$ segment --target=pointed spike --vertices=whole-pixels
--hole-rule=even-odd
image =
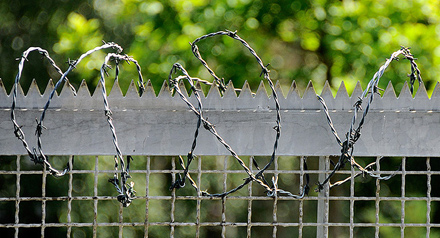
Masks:
[[[298,96],[299,98],[300,94],[299,91],[297,87],[297,85],[295,81],[296,80],[293,80],[288,92],[287,97],[285,98],[290,98],[288,97],[293,96],[292,94],[296,94],[295,96]]]
[[[54,84],[52,79],[49,79],[48,83],[43,94],[44,97],[48,96],[53,90],[54,88]]]
[[[221,95],[217,84],[213,83],[215,84],[212,84],[207,94],[206,98],[202,98],[202,102],[205,109],[212,110],[220,108],[219,101],[221,99]]]
[[[431,98],[431,99],[435,98],[436,99],[440,99],[440,83],[438,80],[437,82],[432,93]]]
[[[323,88],[321,92],[321,97],[326,98],[334,98],[333,96],[329,82],[326,80]]]
[[[431,100],[429,98],[425,87],[423,83],[421,84],[420,84],[418,89],[415,95],[413,102],[413,106],[414,110],[431,110],[433,105]]]
[[[269,101],[269,97],[266,90],[265,85],[263,81],[260,81],[260,83],[255,95],[252,101],[255,106],[257,110],[266,110],[270,109],[270,105],[274,104],[273,103],[273,99]]]
[[[97,96],[101,97],[102,93],[102,85],[100,81],[99,80],[94,91],[92,95],[92,97],[99,97]]]
[[[84,100],[74,100],[76,99],[68,83],[64,82],[61,83],[63,83],[63,87],[61,89],[59,96],[56,100],[51,100],[50,107],[54,108],[69,107],[75,108],[79,108],[83,109],[82,105],[85,105],[90,106],[88,105],[93,103],[89,102],[85,102]]]
[[[63,82],[62,83],[63,85],[61,91],[59,95],[61,96],[65,96],[68,95],[68,94],[73,96],[74,94],[71,89],[69,85],[69,83]],[[64,94],[66,95],[63,95]]]
[[[309,81],[309,82],[303,96],[301,100],[301,104],[300,109],[314,110],[318,110],[322,109],[322,105],[319,102],[316,97],[316,92],[311,81]]]
[[[5,95],[7,95],[7,93],[2,80],[0,77],[0,94],[3,93]]]
[[[239,95],[239,98],[250,97],[252,98],[252,93],[250,87],[250,86],[247,80],[246,80],[243,85],[243,86]]]
[[[102,107],[102,92],[96,93],[95,97],[91,97],[91,93],[90,92],[87,83],[85,79],[83,79],[78,89],[73,101],[74,106],[72,106],[76,109],[90,110],[91,109],[101,109]]]
[[[313,85],[312,81],[309,81],[309,82],[303,95],[303,98],[310,97],[314,96],[312,97],[316,98],[316,93],[314,88]],[[310,96],[311,95],[313,96]]]
[[[411,95],[407,81],[405,81],[402,88],[398,98],[405,97],[407,97],[412,98],[412,95]]]
[[[212,84],[208,92],[207,97],[208,98],[216,98],[216,99],[220,98],[221,95],[220,94],[219,88],[218,88],[217,84],[213,83],[215,84]]]
[[[437,109],[436,109],[439,104],[440,106],[440,82],[437,82],[432,93],[430,100],[431,110],[439,110]]]
[[[346,88],[345,85],[344,81],[341,81],[341,83],[339,87],[335,98],[340,98],[340,97],[344,98],[348,98],[348,93]]]
[[[378,110],[397,110],[399,103],[396,96],[394,88],[391,82],[392,81],[390,81],[387,86],[382,96],[383,97],[377,97],[375,94],[374,101],[371,106],[372,107]],[[364,98],[364,103],[370,99],[367,98],[369,98],[371,94],[367,94],[366,98]],[[353,100],[355,99],[352,96]]]
[[[329,109],[334,109],[335,99],[332,93],[330,85],[328,82],[329,81],[326,81],[323,88],[321,92],[321,97],[324,99],[326,104]]]
[[[9,97],[4,86],[2,79],[0,77],[0,108],[8,108],[12,105],[10,105]]]
[[[125,98],[139,98],[138,88],[132,79],[131,81],[125,95]]]
[[[275,84],[275,90],[277,94],[279,99],[282,100],[280,99],[285,99],[284,93],[283,91],[280,83],[278,79]]]
[[[296,109],[301,108],[301,102],[302,102],[299,90],[295,81],[293,81],[290,88],[285,101],[285,105],[286,109]]]
[[[339,110],[337,109],[344,110],[348,110],[353,109],[353,106],[358,99],[356,98],[350,98],[348,95],[347,89],[346,89],[344,81],[342,81],[338,89],[337,93],[335,97],[334,109]]]
[[[179,83],[179,87],[183,95],[188,98],[189,97],[188,92],[185,85],[184,80],[180,80]],[[196,87],[197,89],[197,84]],[[192,94],[192,89],[191,92]]]
[[[227,87],[223,95],[223,98],[227,97],[231,98],[232,97],[237,98],[237,94],[236,94],[234,86],[232,81],[231,79],[227,85]]]
[[[414,104],[413,106],[414,101],[409,89],[407,81],[405,81],[403,85],[402,89],[397,99],[397,104],[395,107],[395,108],[406,109],[404,110],[408,109],[409,110],[414,109]]]
[[[199,81],[196,81],[195,88],[196,86],[196,88],[199,92],[199,93],[202,98],[207,96],[205,95],[201,85]]]
[[[391,81],[389,81],[389,82],[386,89],[385,90],[383,94],[382,98],[397,98],[394,88]]]
[[[286,101],[287,105],[286,105],[289,109],[298,108],[296,107],[300,105],[297,103],[299,103],[301,98],[300,93],[298,89],[297,85],[295,81],[292,81],[289,91],[286,97]]]
[[[109,97],[115,98],[113,97],[118,97],[118,98],[123,96],[122,93],[122,91],[119,84],[119,80],[115,80],[111,90],[110,89]]]
[[[41,96],[41,94],[35,78],[32,81],[30,86],[26,95],[26,97],[32,97]]]
[[[22,83],[18,83],[17,96],[19,96],[24,97],[25,95],[23,88],[21,84]]]
[[[250,87],[247,81],[245,81],[242,88],[240,93],[239,94],[238,99],[236,99],[236,107],[241,109],[253,109],[258,108],[258,105],[255,105],[254,97],[252,95],[252,91],[251,93]]]
[[[260,95],[260,94],[264,94],[267,98],[268,95],[266,89],[266,88],[263,81],[261,80],[258,88],[256,93],[256,97]]]
[[[144,96],[151,97],[149,96],[153,97],[157,97],[156,96],[153,85],[152,84],[150,79],[148,79],[147,83],[145,85],[145,90],[142,96],[143,98]]]
[[[167,80],[164,80],[164,81],[158,95],[158,97],[165,97],[163,96],[170,97],[171,95],[171,94]],[[183,93],[183,89],[181,89],[182,91]]]
[[[418,89],[416,93],[414,98],[417,99],[427,99],[428,97],[427,91],[425,86],[423,82],[422,84],[420,84]]]
[[[356,99],[361,96],[363,92],[362,87],[360,81],[357,81],[357,82],[353,91],[351,95],[352,100],[353,99],[354,99],[358,100]]]
[[[85,79],[82,80],[77,92],[77,96],[84,97],[90,97],[91,95],[89,90]]]

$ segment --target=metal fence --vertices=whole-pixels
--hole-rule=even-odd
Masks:
[[[278,177],[277,186],[298,195],[309,174],[311,190],[302,200],[286,196],[267,196],[267,191],[256,183],[248,183],[243,189],[224,197],[203,197],[200,192],[222,193],[240,185],[249,176],[223,146],[207,130],[201,130],[194,153],[196,159],[188,170],[198,187],[197,192],[188,184],[184,188],[170,191],[169,187],[184,170],[180,165],[178,155],[186,155],[192,143],[197,116],[176,96],[172,96],[166,82],[157,97],[148,82],[141,98],[133,82],[124,97],[116,82],[108,98],[121,151],[134,157],[130,167],[131,180],[137,193],[130,206],[126,207],[119,203],[113,186],[107,181],[114,176],[114,148],[106,118],[102,116],[102,96],[95,93],[91,96],[84,82],[74,97],[67,85],[53,101],[47,111],[44,134],[41,139],[49,160],[56,169],[69,163],[71,169],[66,175],[58,178],[51,175],[45,168],[30,161],[21,143],[15,138],[10,120],[12,96],[0,88],[0,232],[8,237],[24,237],[39,234],[43,237],[114,237],[116,233],[121,237],[206,237],[211,236],[234,237],[392,237],[436,237],[440,235],[440,195],[435,189],[440,173],[438,137],[440,133],[438,85],[429,99],[422,84],[413,99],[406,83],[397,98],[391,84],[372,104],[354,154],[356,161],[364,167],[376,161],[371,171],[380,175],[396,174],[388,180],[378,180],[349,166],[337,172],[332,181],[351,177],[346,184],[317,192],[314,185],[332,171],[332,161],[337,162],[341,148],[334,143],[334,137],[312,85],[300,97],[293,83],[285,97],[280,86],[275,86],[279,96],[282,130],[276,157],[272,166],[264,172],[267,178]],[[239,95],[229,89],[221,97],[215,86],[201,99],[204,106],[204,114],[243,160],[253,173],[259,171],[253,163],[266,164],[270,159],[273,148],[275,117],[275,104],[262,83],[256,94],[252,94],[248,85],[244,85]],[[326,84],[321,95],[325,100],[336,131],[347,130],[352,118],[353,105],[362,93],[359,83],[350,97],[342,83],[335,98]],[[49,96],[46,92],[42,97],[34,81],[26,97],[18,88],[16,114],[22,124],[22,131],[32,139],[35,122]],[[190,102],[197,104],[194,94],[189,97]],[[308,169],[301,162],[306,159]],[[50,82],[47,91],[54,87]]]

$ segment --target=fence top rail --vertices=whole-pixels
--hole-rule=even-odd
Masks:
[[[109,94],[109,98],[112,102],[111,107],[119,109],[147,110],[151,109],[172,110],[187,110],[185,104],[181,102],[180,98],[171,95],[168,84],[165,80],[157,96],[150,81],[146,82],[145,91],[140,97],[135,82],[131,82],[126,92],[124,94],[116,80]],[[211,87],[206,95],[202,96],[204,110],[243,110],[247,109],[258,110],[272,110],[276,108],[262,80],[255,94],[251,90],[249,85],[246,81],[239,93],[233,90],[234,86],[230,80],[226,92],[221,97],[218,88],[215,84]],[[408,84],[406,80],[398,95],[390,81],[382,96],[377,98],[371,106],[371,110],[386,110],[403,111],[407,110],[440,111],[440,83],[437,83],[430,98],[425,87],[422,83],[413,97],[410,92]],[[101,87],[99,83],[93,93],[90,92],[84,79],[78,89],[76,97],[67,85],[62,88],[60,93],[50,106],[52,108],[87,110],[92,109],[103,109],[102,102],[102,96],[100,95]],[[297,87],[294,80],[287,92],[276,82],[276,90],[279,95],[281,109],[288,110],[317,110],[323,109],[316,97],[317,93],[311,81],[302,93]],[[359,80],[350,95],[342,81],[335,97],[327,81],[320,94],[326,101],[329,110],[352,110],[354,104],[363,91]],[[17,102],[17,108],[42,108],[49,94],[55,87],[50,79],[42,96],[34,78],[26,95],[23,89],[19,86]],[[8,94],[0,77],[0,109],[7,109],[11,107],[11,94]],[[189,95],[186,89],[182,87],[183,94]],[[194,97],[189,97],[194,101]]]
[[[191,144],[193,132],[197,118],[178,97],[171,94],[166,81],[156,96],[153,87],[147,82],[145,91],[140,98],[136,86],[132,81],[124,97],[117,81],[108,96],[118,134],[121,149],[125,154],[140,155],[170,155],[187,154]],[[369,114],[354,154],[356,156],[440,156],[440,148],[434,139],[440,136],[440,102],[439,83],[435,88],[431,98],[428,97],[425,87],[421,85],[413,98],[406,82],[398,96],[390,82],[381,97],[376,97],[371,105]],[[80,85],[76,97],[65,84],[59,96],[55,97],[50,106],[45,124],[47,128],[42,137],[47,155],[114,155],[114,149],[104,115],[103,99],[100,93],[90,93],[85,82]],[[204,113],[215,126],[224,139],[234,146],[237,153],[244,155],[270,155],[274,136],[273,129],[275,122],[275,104],[268,94],[263,81],[254,95],[246,82],[238,96],[234,90],[227,90],[221,97],[216,86],[212,86],[206,96],[202,96]],[[277,155],[306,155],[310,156],[339,155],[341,150],[335,143],[312,84],[301,94],[293,81],[288,93],[283,92],[279,83],[276,84],[281,108],[282,131]],[[53,86],[51,80],[42,96],[34,80],[26,96],[20,86],[18,91],[16,109],[17,116],[29,141],[33,144],[33,136],[35,132],[35,120],[39,115]],[[353,105],[363,92],[359,82],[350,97],[343,83],[339,88],[337,93],[334,97],[327,82],[321,94],[326,101],[337,131],[346,131],[351,119]],[[0,79],[0,150],[3,155],[26,154],[19,141],[14,137],[13,126],[9,119],[11,100]],[[227,151],[206,131],[201,131],[199,143],[195,153],[199,155],[228,155]],[[195,103],[195,98],[190,96],[189,100]],[[101,89],[99,84],[95,91]],[[183,93],[189,94],[183,88]]]

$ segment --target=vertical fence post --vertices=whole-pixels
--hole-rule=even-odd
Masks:
[[[320,192],[319,191],[318,198],[320,198],[317,203],[317,236],[315,237],[328,237],[328,230],[326,225],[325,224],[327,221],[328,209],[327,200],[321,199],[328,195],[328,184],[326,184],[324,189]],[[320,156],[319,159],[319,171],[326,171],[327,169],[327,164],[326,157],[324,156]],[[326,173],[320,173],[318,177],[319,177],[319,181],[323,181],[326,177]]]

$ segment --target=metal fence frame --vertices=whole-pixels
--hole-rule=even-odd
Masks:
[[[431,223],[432,202],[440,201],[440,197],[432,197],[432,176],[440,175],[440,171],[431,170],[431,157],[440,157],[440,148],[436,139],[440,134],[440,118],[438,84],[432,97],[428,98],[422,84],[414,99],[410,95],[406,83],[398,99],[390,83],[383,96],[373,103],[362,137],[356,147],[355,156],[370,156],[379,160],[380,156],[402,157],[402,170],[396,174],[401,177],[401,195],[392,197],[380,196],[382,181],[376,180],[376,193],[369,196],[356,196],[354,179],[350,180],[349,196],[331,196],[328,189],[299,201],[298,222],[280,222],[277,217],[281,212],[276,203],[295,199],[284,197],[272,198],[252,193],[252,185],[247,186],[248,196],[229,196],[225,198],[209,198],[197,196],[181,196],[174,190],[165,196],[150,194],[146,185],[146,195],[137,198],[145,201],[146,218],[141,222],[123,222],[124,207],[120,206],[118,222],[107,223],[97,222],[99,201],[116,200],[115,196],[98,196],[98,175],[102,173],[112,174],[115,170],[99,168],[98,156],[95,156],[95,167],[88,170],[76,170],[71,155],[109,155],[114,154],[108,129],[102,113],[102,100],[98,94],[90,95],[84,82],[75,97],[65,88],[49,108],[46,123],[48,128],[43,137],[47,154],[69,156],[69,162],[73,169],[68,175],[69,183],[66,196],[46,196],[47,171],[38,166],[31,170],[21,171],[21,160],[27,159],[19,142],[13,136],[12,125],[9,120],[10,106],[10,95],[0,88],[0,155],[16,155],[16,170],[0,170],[0,176],[16,175],[16,186],[15,197],[0,197],[0,202],[15,202],[14,222],[0,224],[0,228],[14,228],[16,238],[22,228],[40,228],[42,238],[46,229],[53,227],[66,227],[68,238],[72,233],[72,228],[83,227],[93,227],[93,237],[99,236],[98,228],[107,226],[118,227],[119,237],[123,237],[124,227],[144,227],[144,237],[148,236],[148,231],[151,227],[162,226],[170,228],[170,237],[174,237],[175,229],[188,226],[196,228],[194,236],[199,237],[201,228],[209,226],[221,227],[221,236],[226,236],[229,227],[245,227],[247,236],[251,238],[253,227],[271,227],[273,237],[277,237],[279,230],[288,227],[298,227],[298,237],[305,237],[305,227],[315,227],[317,237],[328,237],[332,228],[339,227],[349,228],[346,237],[354,237],[355,228],[371,227],[375,229],[375,236],[379,237],[381,227],[399,227],[401,237],[405,237],[405,228],[426,228],[426,237],[430,237],[431,229],[440,227],[438,223]],[[133,82],[124,97],[116,82],[109,97],[122,149],[126,154],[146,155],[146,165],[144,170],[131,170],[132,174],[144,174],[148,186],[151,173],[170,174],[173,178],[182,171],[172,158],[172,168],[165,170],[150,169],[150,156],[167,156],[186,154],[191,141],[196,118],[179,99],[171,96],[165,83],[158,97],[154,95],[150,83],[143,97],[138,96]],[[339,153],[320,107],[311,83],[301,98],[293,84],[286,97],[280,97],[283,127],[278,156],[319,156],[319,168],[305,171],[302,164],[298,170],[284,170],[276,163],[267,174],[293,174],[299,176],[300,182],[297,189],[304,184],[303,174],[307,173],[318,176],[320,182],[330,170],[330,157]],[[249,86],[245,84],[239,96],[232,92],[226,92],[222,98],[212,88],[203,101],[206,115],[214,122],[218,130],[241,155],[270,156],[272,136],[268,136],[274,123],[274,106],[262,85],[255,96],[250,93]],[[350,98],[343,84],[334,99],[326,83],[322,94],[334,119],[335,127],[343,130],[348,124],[353,103],[362,92],[359,83]],[[222,174],[224,190],[228,184],[227,175],[240,172],[227,169],[225,158],[224,167],[216,170],[202,170],[203,156],[228,156],[227,152],[206,134],[201,133],[196,154],[202,157],[189,171],[197,174],[196,181],[201,184],[202,173]],[[33,134],[33,122],[48,94],[41,96],[34,81],[26,97],[19,89],[17,116],[25,126],[23,130],[29,135]],[[70,214],[72,201],[93,200],[94,221],[87,223],[73,223]],[[72,186],[74,174],[93,174],[95,182],[93,196],[72,196]],[[20,176],[29,174],[42,175],[41,197],[21,197]],[[42,201],[41,222],[29,224],[20,222],[20,203],[26,201]],[[46,223],[46,205],[47,201],[67,201],[67,223]],[[196,222],[179,222],[175,220],[175,203],[179,200],[196,200]],[[246,222],[228,222],[225,205],[227,200],[243,200],[248,202]],[[153,200],[171,201],[170,220],[162,222],[151,222],[149,218],[149,203]],[[426,197],[410,197],[405,193],[407,175],[426,175],[427,181]],[[355,223],[355,205],[356,201],[374,201],[376,212],[375,223]],[[405,204],[409,201],[426,201],[426,223],[410,223],[405,221],[406,215]],[[401,201],[400,222],[381,223],[379,215],[381,201]],[[200,208],[202,201],[221,200],[222,220],[214,222],[200,221]],[[273,201],[272,221],[264,222],[254,221],[252,215],[252,202],[259,201]],[[331,201],[349,201],[349,222],[330,222],[330,205]],[[427,171],[408,171],[406,163],[407,157],[424,157]],[[310,201],[317,201],[316,222],[303,221],[304,204]],[[352,168],[338,173],[352,176],[359,172]],[[379,165],[376,172],[386,174],[394,171],[380,171]],[[284,95],[278,84],[279,95]],[[252,160],[247,161],[252,170]]]

